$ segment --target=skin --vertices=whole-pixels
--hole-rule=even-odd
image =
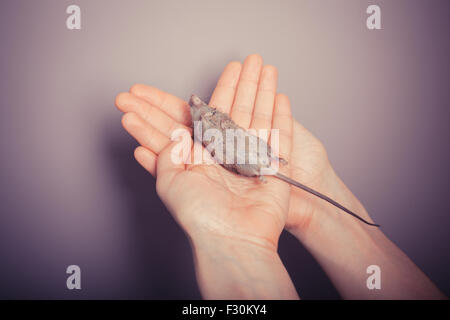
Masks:
[[[297,299],[298,295],[277,253],[278,239],[284,227],[292,233],[311,253],[321,265],[343,298],[356,299],[368,299],[372,298],[393,299],[425,298],[434,299],[446,298],[416,265],[378,229],[366,226],[320,199],[273,177],[267,177],[267,183],[261,183],[255,179],[239,176],[216,165],[176,165],[171,162],[170,152],[174,145],[170,139],[171,132],[178,128],[189,128],[191,121],[188,104],[181,99],[153,87],[138,84],[116,97],[116,106],[124,113],[122,125],[141,145],[135,151],[135,159],[156,178],[157,193],[186,233],[192,246],[199,286],[204,298]],[[338,177],[332,168],[323,145],[299,123],[292,118],[289,97],[277,92],[277,68],[265,64],[259,55],[249,55],[243,63],[231,62],[225,68],[208,104],[228,114],[242,128],[267,129],[276,128],[280,130],[280,156],[288,160],[289,166],[280,168],[280,172],[334,199],[367,220],[373,222],[363,206]],[[367,277],[366,268],[371,265],[379,265],[382,272],[382,290],[368,290],[366,286]]]

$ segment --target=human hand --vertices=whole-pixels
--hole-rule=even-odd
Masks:
[[[234,120],[245,127],[260,129],[269,129],[274,111],[274,106],[277,77],[277,70],[271,66],[266,66],[263,73],[262,59],[255,55],[247,58],[243,68],[236,62],[229,63],[220,79],[209,104],[217,107],[223,111],[230,112]],[[155,174],[157,155],[170,142],[169,138],[172,131],[177,128],[190,126],[189,108],[185,102],[171,95],[154,88],[142,85],[134,85],[129,93],[122,93],[117,97],[116,104],[123,112],[134,112],[149,124],[151,129],[157,129],[149,132],[147,138],[152,137],[154,146],[136,149],[136,159],[153,174]],[[294,120],[292,134],[292,152],[289,167],[291,177],[331,197],[357,212],[367,219],[367,213],[357,200],[335,174],[328,160],[325,149],[318,139],[317,139],[300,124]],[[290,190],[289,215],[281,220],[286,222],[286,228],[298,237],[302,238],[306,234],[319,232],[318,227],[329,221],[333,226],[338,222],[349,222],[349,218],[344,215],[336,215],[340,211],[322,200],[292,186]],[[246,99],[253,99],[254,105],[259,101],[259,106],[264,105],[253,112],[254,106],[248,106],[241,110],[232,107],[234,96],[239,88],[241,96],[251,94]],[[241,70],[247,68],[250,63],[255,63],[253,74],[253,84],[247,82],[245,86],[238,86]],[[224,171],[218,170],[232,179],[239,178]],[[256,96],[258,78],[262,89]],[[239,179],[247,185],[249,178]],[[252,93],[247,89],[253,86]],[[273,239],[277,237],[272,235],[268,237]],[[287,97],[281,96],[287,101]]]
[[[174,145],[169,138],[175,129],[182,128],[188,130],[191,121],[188,106],[184,101],[154,88],[142,85],[134,85],[128,93],[119,94],[116,99],[116,106],[125,113],[122,122],[126,130],[137,139],[141,146],[136,149],[135,156],[138,162],[157,178],[157,192],[170,211],[189,236],[193,247],[199,285],[205,297],[222,298],[298,298],[296,291],[276,251],[279,236],[285,225],[289,203],[290,186],[273,177],[269,177],[267,183],[234,174],[216,164],[196,165],[175,164],[171,158],[171,151]],[[233,62],[226,67],[209,103],[230,114],[235,121],[244,128],[270,129],[275,128],[280,129],[279,149],[282,157],[289,160],[291,149],[292,120],[289,101],[286,96],[276,94],[277,76],[276,69],[271,66],[263,66],[261,57],[254,55],[247,58],[243,66],[239,63]],[[284,174],[290,175],[284,167]]]
[[[276,252],[278,238],[285,225],[288,209],[290,188],[287,184],[272,177],[265,183],[249,178],[236,175],[215,164],[191,165],[175,165],[171,159],[170,133],[176,128],[186,128],[190,121],[189,117],[184,110],[188,108],[184,102],[172,96],[150,87],[139,85],[132,87],[131,92],[119,95],[116,102],[118,107],[125,112],[122,126],[143,145],[136,150],[136,159],[153,174],[157,176],[157,192],[168,208],[191,237],[213,234],[220,237],[238,239],[262,246]],[[244,128],[267,129],[275,128],[280,129],[280,155],[289,161],[291,148],[292,121],[289,102],[286,96],[276,94],[277,80],[277,72],[273,66],[263,66],[261,57],[254,55],[247,58],[243,66],[238,63],[230,63],[223,73],[210,101],[210,105],[218,107],[221,111],[230,113],[233,120]]]

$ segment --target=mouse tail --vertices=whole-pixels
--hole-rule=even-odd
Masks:
[[[366,224],[371,226],[380,227],[380,225],[369,222],[361,217],[355,213],[351,211],[332,199],[296,181],[280,173],[276,173],[275,176],[284,181],[299,188],[320,198],[328,202],[352,216],[358,219]]]

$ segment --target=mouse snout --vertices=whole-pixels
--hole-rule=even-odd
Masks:
[[[201,99],[197,96],[194,94],[192,94],[190,99],[189,104],[194,107],[199,107],[201,103]]]
[[[190,110],[192,122],[197,121],[199,121],[201,118],[202,110],[201,105],[202,107],[202,100],[197,96],[193,94],[189,100]]]

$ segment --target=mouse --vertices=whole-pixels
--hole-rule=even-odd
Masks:
[[[192,95],[189,100],[190,112],[192,120],[192,125],[194,129],[194,138],[201,142],[204,147],[210,152],[212,156],[224,169],[246,177],[258,177],[260,180],[265,181],[264,175],[269,174],[291,185],[301,189],[331,204],[364,223],[371,226],[380,227],[380,225],[367,221],[360,216],[329,197],[279,172],[271,170],[273,161],[275,161],[282,165],[287,165],[288,163],[285,159],[275,156],[269,144],[264,140],[241,127],[232,120],[229,115],[220,111],[216,108],[210,106],[196,95]],[[201,125],[201,130],[196,130],[195,124]],[[213,135],[207,134],[208,130],[217,133]],[[255,142],[258,148],[251,147]],[[234,143],[237,141],[245,141],[245,143]],[[233,150],[228,150],[229,146],[233,146]],[[227,133],[233,132],[232,136]],[[200,132],[199,136],[196,132]],[[221,146],[221,150],[217,149]],[[252,159],[255,161],[248,161]]]

